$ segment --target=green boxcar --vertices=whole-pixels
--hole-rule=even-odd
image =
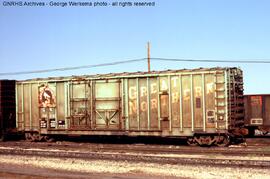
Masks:
[[[188,137],[188,144],[210,144],[214,143],[220,145],[227,144],[229,138],[239,128],[244,125],[243,86],[243,82],[242,71],[237,68],[202,68],[190,70],[181,70],[155,71],[148,73],[139,72],[135,73],[106,74],[102,75],[62,77],[41,79],[34,79],[16,82],[17,118],[17,127],[19,131],[25,132],[27,139],[39,139],[54,135],[116,135],[139,136],[182,137]]]

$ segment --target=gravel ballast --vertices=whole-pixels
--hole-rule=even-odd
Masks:
[[[209,178],[209,179],[222,177],[223,178],[253,178],[268,179],[270,176],[270,170],[268,169],[253,168],[231,167],[217,167],[209,165],[209,166],[188,165],[182,164],[181,165],[167,164],[150,163],[123,161],[95,160],[89,160],[77,159],[67,158],[69,159],[61,158],[40,157],[28,156],[24,156],[0,155],[0,165],[14,165],[23,166],[26,171],[28,167],[33,167],[57,170],[58,171],[78,172],[89,173],[89,175],[95,173],[99,174],[101,173],[105,174],[108,173],[117,175],[118,174],[134,175],[135,174],[149,176],[173,177],[194,178]]]

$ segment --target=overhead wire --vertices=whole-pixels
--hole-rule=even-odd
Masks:
[[[179,61],[184,62],[209,62],[214,63],[212,62],[217,63],[217,62],[220,63],[255,63],[260,64],[264,63],[266,64],[270,63],[270,59],[256,59],[250,60],[252,59],[248,60],[249,59],[241,60],[217,60],[201,59],[184,59],[168,58],[157,58],[153,57],[155,58],[151,58],[151,60],[166,61],[176,61],[181,62]]]
[[[27,71],[12,72],[0,73],[0,76],[17,75],[27,74],[40,73],[54,72],[59,71],[77,70],[78,69],[92,68],[96,67],[109,66],[121,64],[136,62],[145,60],[147,58],[143,58],[139,59],[135,59],[119,61],[112,62],[106,63],[97,64],[93,65],[86,65],[71,67],[56,68],[52,69],[39,70]]]
[[[86,65],[70,67],[57,68],[40,70],[25,71],[9,72],[0,73],[0,76],[19,75],[27,74],[42,73],[52,72],[63,71],[73,70],[98,67],[106,66],[110,66],[122,64],[138,62],[147,60],[147,58],[139,58],[137,59],[131,59],[127,60],[117,61],[106,63],[97,64],[91,65]],[[181,62],[194,62],[213,63],[243,63],[250,64],[248,63],[255,64],[270,64],[270,59],[254,59],[234,60],[220,60],[200,59],[191,59],[171,58],[161,58],[155,57],[150,59],[152,60],[150,61],[162,61]]]

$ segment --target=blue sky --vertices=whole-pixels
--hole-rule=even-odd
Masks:
[[[97,64],[130,59],[143,58],[147,56],[146,45],[147,41],[151,41],[151,57],[226,60],[263,59],[270,60],[270,1],[265,0],[221,0],[217,1],[213,0],[155,0],[155,7],[65,7],[4,7],[1,0],[0,9],[0,58],[1,62],[0,69],[1,73],[7,72],[26,71]],[[234,66],[241,67],[244,72],[245,93],[270,93],[270,84],[268,79],[270,74],[270,64],[204,63],[176,62],[152,62],[152,69],[157,70],[225,66]],[[93,68],[70,71],[12,76],[0,76],[0,79],[25,79],[39,77],[77,75],[131,71],[147,71],[147,64],[143,62],[122,65]]]

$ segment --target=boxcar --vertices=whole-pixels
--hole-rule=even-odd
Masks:
[[[201,68],[190,70],[173,70],[144,73],[144,72],[82,76],[63,77],[18,81],[16,84],[16,93],[17,129],[25,133],[27,139],[32,140],[48,139],[52,135],[115,135],[138,136],[187,137],[189,145],[209,145],[213,144],[222,145],[227,145],[231,136],[239,134],[239,128],[244,125],[243,84],[242,71],[237,68]]]
[[[16,114],[15,107],[15,81],[13,80],[0,80],[0,140],[3,140],[4,136],[9,133],[13,130],[15,130],[16,119],[15,118]]]
[[[264,135],[265,135],[270,132],[270,94],[256,94],[252,95],[244,95],[245,113],[245,124],[248,129],[249,129],[249,134],[250,136],[254,136],[255,132],[255,130],[259,130]]]

